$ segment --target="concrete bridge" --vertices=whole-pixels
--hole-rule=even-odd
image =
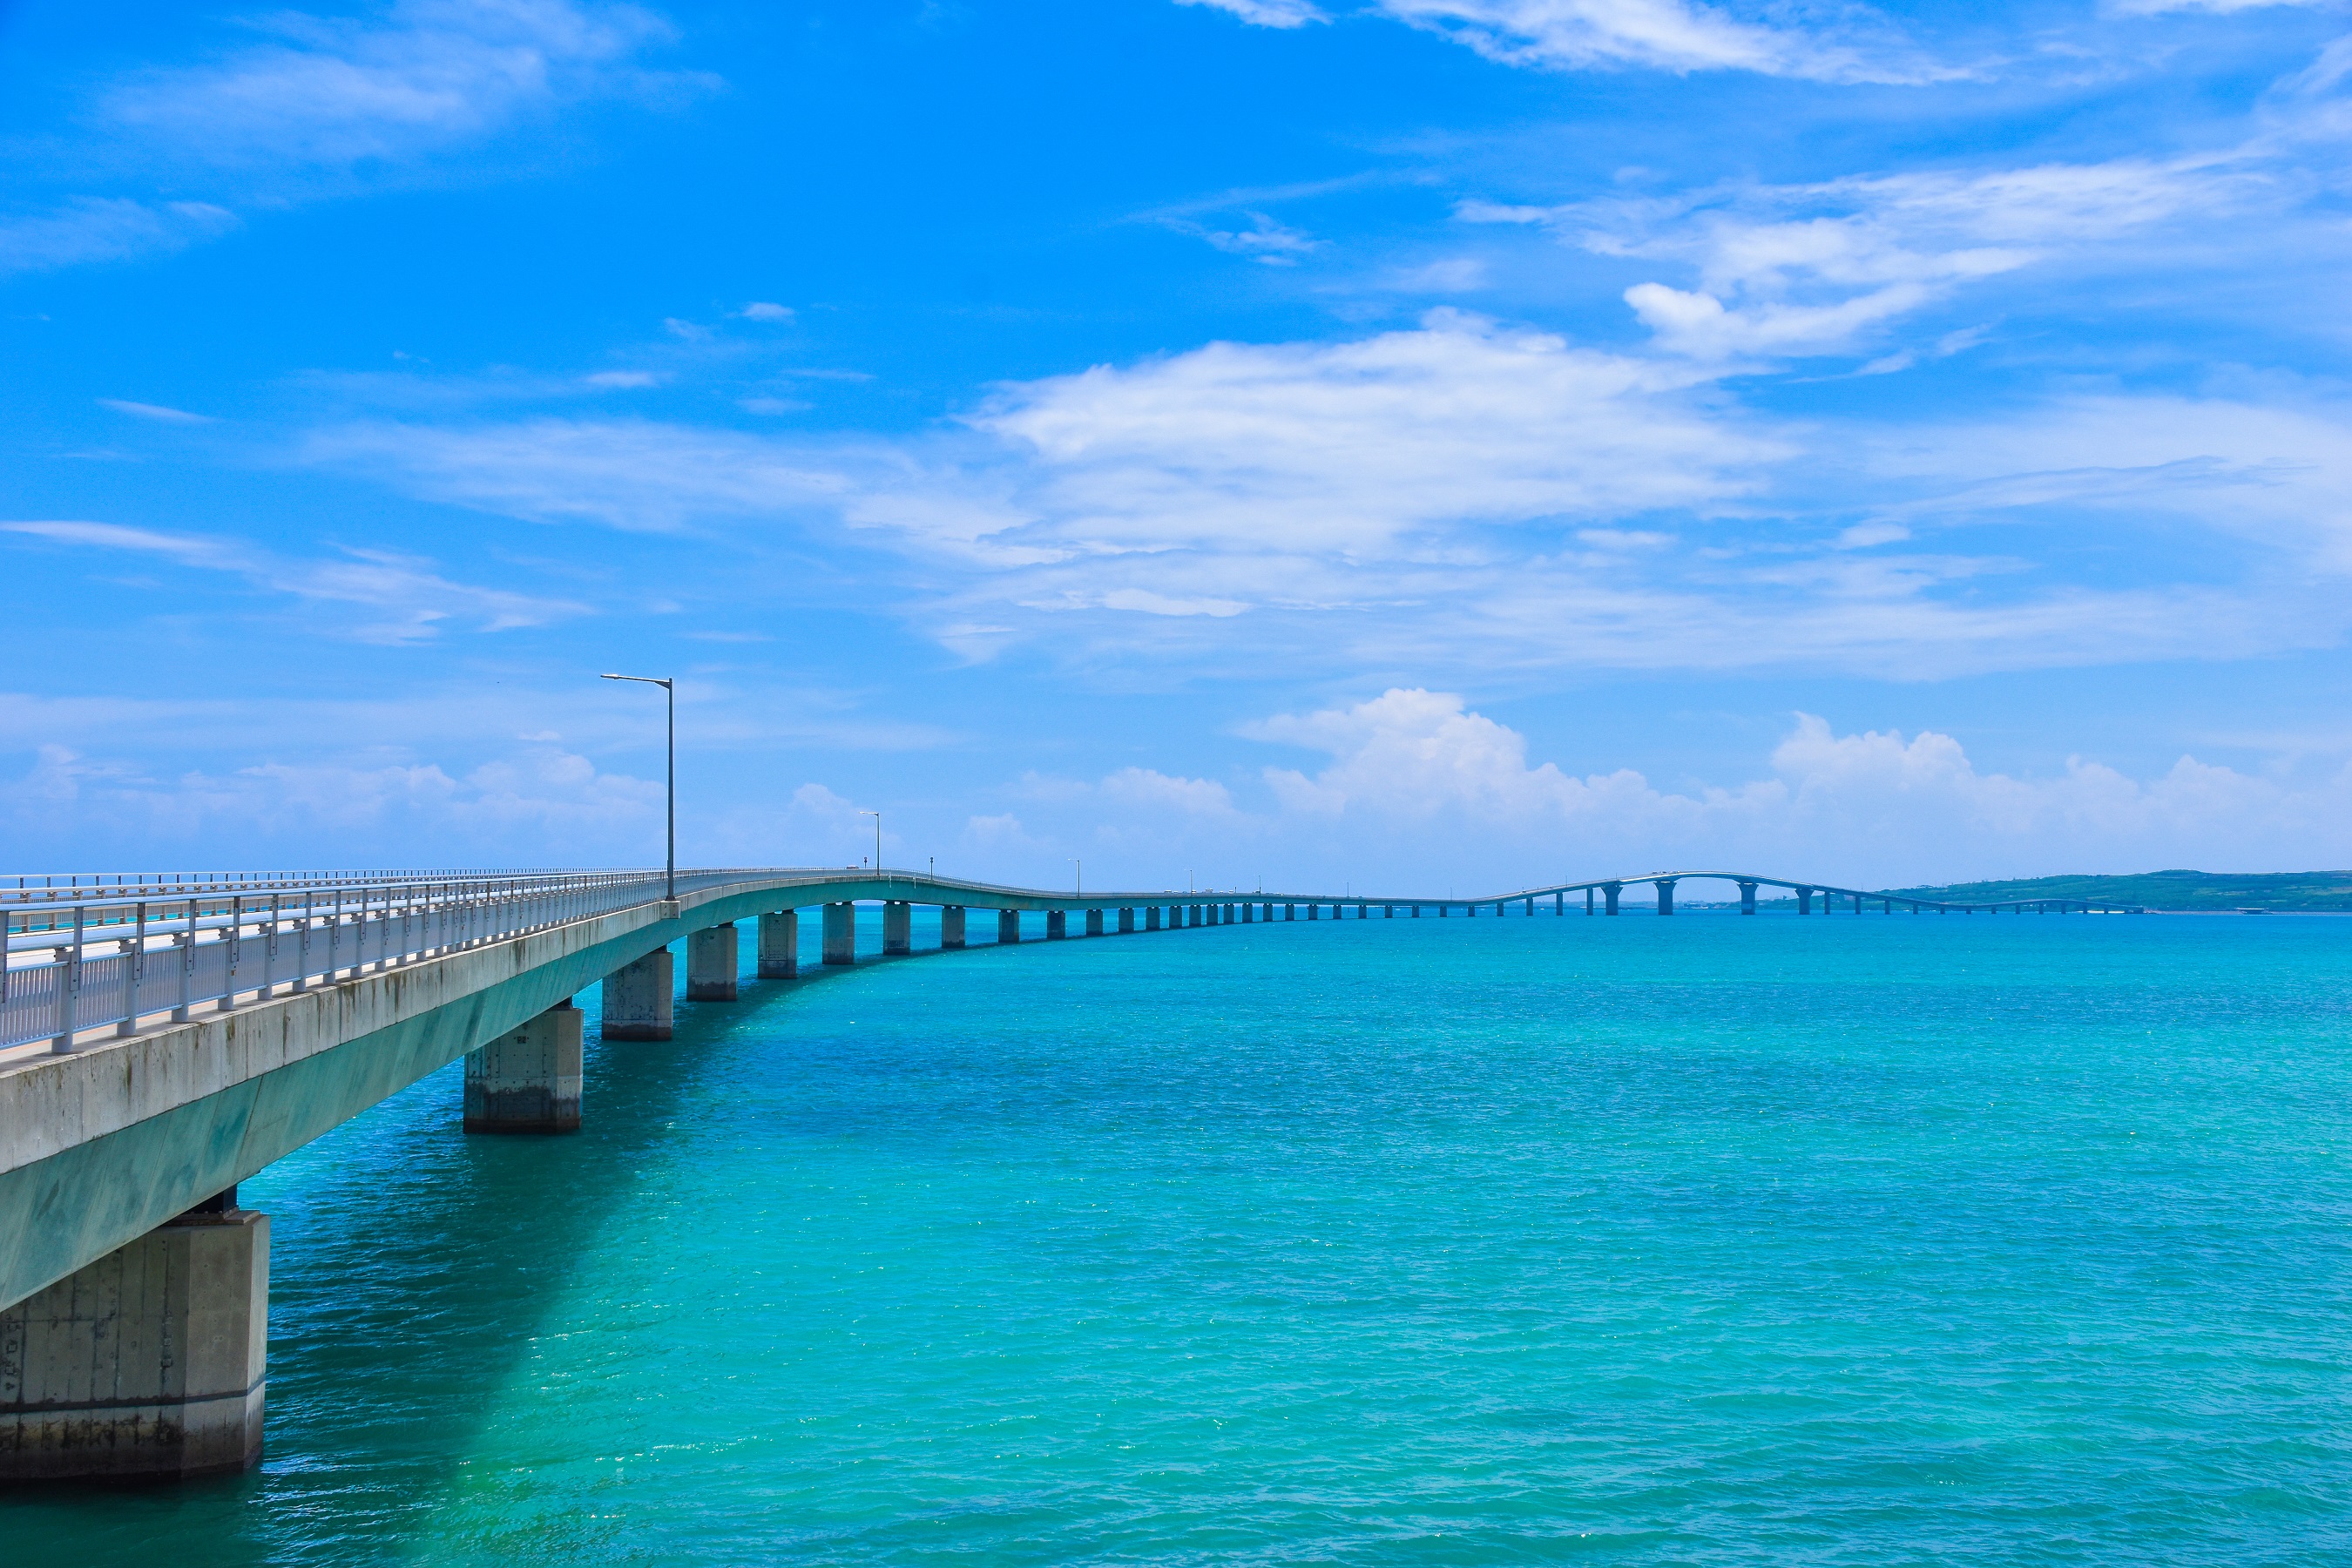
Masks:
[[[1991,912],[1732,871],[1654,872],[1464,899],[1223,891],[1067,893],[851,868],[704,870],[680,873],[541,871],[73,875],[0,879],[7,961],[0,974],[0,1482],[187,1476],[243,1470],[259,1458],[265,1389],[268,1220],[236,1205],[236,1184],[436,1069],[465,1058],[463,1130],[479,1134],[564,1132],[581,1121],[583,989],[601,984],[605,1040],[668,1039],[677,992],[672,943],[686,943],[688,1000],[736,1000],[742,923],[754,921],[760,978],[799,973],[803,910],[821,908],[817,963],[856,963],[856,905],[881,904],[883,956],[912,953],[912,905],[938,905],[942,951],[967,946],[971,911],[995,914],[994,942],[1093,937],[1272,921],[1507,916],[1619,914],[1625,889],[1654,888],[1658,914],[1673,914],[1677,884],[1704,878],[1731,882],[1749,915],[1760,887],[1790,890],[1799,912]],[[2000,909],[2063,912],[2099,906],[2052,902]]]

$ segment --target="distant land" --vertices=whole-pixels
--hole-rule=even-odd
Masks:
[[[2233,874],[2177,869],[2132,876],[2074,875],[1888,889],[1899,896],[1948,902],[1980,904],[2052,899],[2102,900],[2168,910],[2224,910],[2252,907],[2281,911],[2307,910],[2352,911],[2352,870]]]
[[[1888,895],[1930,901],[1977,905],[2065,899],[2170,911],[2230,911],[2242,909],[2352,912],[2352,870],[2233,874],[2177,869],[2134,875],[2078,874],[1883,889]],[[1759,889],[1759,903],[1792,904],[1792,896]],[[1729,900],[1685,900],[1686,908],[1736,908]]]

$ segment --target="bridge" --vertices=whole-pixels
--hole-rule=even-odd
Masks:
[[[1654,872],[1463,898],[1223,890],[1067,893],[856,868],[579,872],[552,870],[70,874],[0,879],[6,964],[0,966],[0,1482],[153,1479],[241,1471],[259,1459],[264,1404],[269,1224],[236,1203],[236,1184],[425,1076],[463,1058],[465,1132],[557,1133],[580,1126],[583,1032],[578,994],[601,984],[604,1040],[668,1039],[678,991],[672,944],[685,942],[688,1001],[725,1003],[740,996],[741,922],[755,922],[757,977],[785,980],[801,973],[802,910],[819,909],[817,964],[857,963],[856,906],[881,905],[881,957],[912,956],[913,905],[939,907],[939,952],[969,947],[971,912],[994,913],[996,944],[1290,921],[1522,916],[1619,915],[1627,888],[1653,888],[1659,915],[1672,915],[1680,882],[1729,881],[1750,916],[1760,888],[1788,890],[1799,913],[1954,914],[2121,910],[2079,901],[1968,906],[1728,871]]]

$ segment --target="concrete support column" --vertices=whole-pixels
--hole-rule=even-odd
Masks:
[[[856,961],[856,906],[853,901],[830,902],[824,906],[823,945],[822,961],[824,965],[852,965]]]
[[[1465,905],[1465,917],[1475,919],[1478,911],[1478,907],[1474,903]]]
[[[1564,897],[1564,891],[1557,891],[1554,896],[1555,903],[1554,912],[1556,917],[1564,917],[1565,910]]]
[[[959,906],[946,906],[941,909],[941,945],[943,950],[961,950],[967,946],[967,928],[966,909]]]
[[[1799,887],[1794,891],[1800,915],[1809,915],[1811,911],[1811,888]]]
[[[1412,918],[1422,918],[1422,906],[1416,902],[1411,906]]]
[[[1284,921],[1292,921],[1297,920],[1297,904],[1286,903],[1284,907]]]
[[[885,901],[883,914],[883,949],[885,955],[907,955],[912,953],[911,932],[911,904],[903,900]]]
[[[674,953],[665,946],[608,975],[603,983],[602,1035],[605,1040],[670,1040],[674,1035],[675,972]]]
[[[1660,879],[1656,884],[1658,901],[1658,912],[1662,917],[1674,915],[1674,897],[1675,879]]]
[[[1159,906],[1146,906],[1144,912],[1144,931],[1154,931],[1160,930],[1162,925],[1162,911]]]
[[[1601,890],[1603,895],[1605,906],[1605,916],[1613,917],[1619,915],[1619,902],[1622,888],[1622,884],[1613,882],[1602,885]]]
[[[1019,910],[1006,909],[998,910],[998,941],[1000,944],[1017,944],[1021,940],[1021,920]]]
[[[692,932],[688,942],[688,971],[687,994],[689,1001],[732,1001],[738,998],[738,976],[740,954],[738,928],[732,922]]]
[[[467,1055],[465,1059],[462,1127],[466,1133],[551,1133],[575,1131],[580,1128],[584,1015],[570,998]]]
[[[757,963],[757,974],[761,979],[796,977],[799,919],[796,909],[763,913],[759,917]]]
[[[1066,940],[1066,911],[1057,909],[1047,911],[1046,919],[1046,937],[1048,941]]]
[[[1136,915],[1134,908],[1120,908],[1118,912],[1117,931],[1121,934],[1132,933],[1136,929]]]
[[[1320,903],[1308,903],[1307,908],[1307,920],[1312,921],[1319,920]]]
[[[1220,906],[1220,911],[1222,923],[1228,924],[1235,923],[1235,905],[1229,903],[1225,903]]]
[[[1244,902],[1240,907],[1242,923],[1255,923],[1257,906],[1253,902]]]
[[[1746,917],[1757,914],[1756,897],[1758,883],[1743,880],[1738,884],[1740,895],[1740,913]]]
[[[1085,934],[1089,937],[1098,937],[1105,934],[1105,923],[1104,911],[1099,909],[1091,909],[1086,911]]]
[[[0,1484],[84,1480],[141,1482],[243,1472],[261,1458],[265,1394],[269,1225],[266,1215],[236,1207],[235,1189],[138,1238],[0,1313]]]
[[[1450,906],[1441,901],[1436,907],[1439,918],[1450,918]]]
[[[1531,895],[1525,901],[1524,912],[1527,917],[1532,918],[1534,914],[1534,901]]]
[[[1585,889],[1586,912],[1589,918],[1595,913],[1594,889],[1589,887]]]

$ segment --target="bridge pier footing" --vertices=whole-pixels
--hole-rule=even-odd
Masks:
[[[797,909],[762,913],[759,918],[757,963],[757,975],[764,979],[791,978],[796,977],[799,921]]]
[[[570,1132],[581,1127],[584,1015],[569,998],[466,1056],[464,1068],[463,1130],[467,1134]]]
[[[234,1188],[0,1312],[0,1483],[79,1481],[152,1482],[243,1472],[262,1457],[270,1222],[264,1214],[236,1208]]]
[[[603,983],[602,1035],[605,1040],[667,1041],[674,1037],[675,955],[665,946],[608,975]]]
[[[740,938],[738,926],[730,922],[690,933],[688,945],[688,967],[687,995],[692,1001],[737,1001],[739,994]]]

